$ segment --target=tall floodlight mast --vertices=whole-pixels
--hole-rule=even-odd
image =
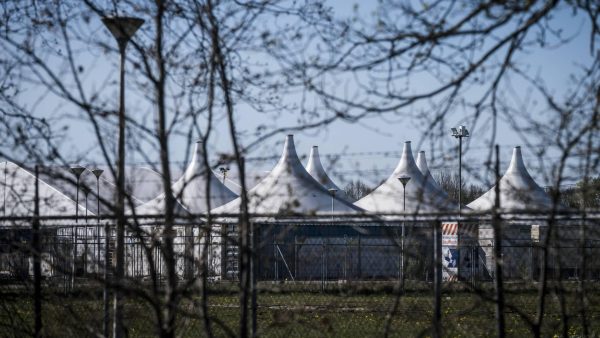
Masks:
[[[459,220],[461,215],[462,195],[462,139],[470,136],[468,131],[465,126],[462,125],[457,128],[451,128],[452,132],[452,136],[459,140],[459,173],[458,196],[458,210]]]

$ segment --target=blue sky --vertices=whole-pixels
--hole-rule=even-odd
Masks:
[[[331,165],[328,155],[340,155],[332,175],[342,185],[350,179],[360,178],[374,185],[388,176],[395,166],[404,141],[411,140],[415,154],[419,150],[431,151],[430,140],[422,138],[425,127],[415,120],[389,115],[384,117],[366,118],[358,123],[336,122],[326,128],[297,133],[295,137],[298,153],[307,156],[312,145],[318,145],[326,168]],[[553,18],[554,27],[562,27],[565,36],[575,36],[571,42],[557,48],[537,49],[532,54],[519,54],[518,61],[529,66],[532,73],[539,74],[553,91],[558,94],[566,92],[571,74],[577,70],[578,64],[588,64],[591,59],[589,48],[589,29],[582,16],[574,17],[569,10],[564,10]],[[89,92],[99,89],[104,96],[114,97],[116,108],[118,57],[116,53],[105,53],[93,46],[77,45],[82,51],[81,65],[86,69],[83,85]],[[96,162],[98,150],[90,135],[91,127],[86,123],[70,117],[62,122],[70,126],[67,139],[62,145],[65,153],[72,154],[71,161],[92,163]],[[265,123],[278,126],[293,125],[296,117],[288,114],[258,114],[246,105],[237,105],[238,125],[246,132],[253,133],[256,126]],[[468,141],[464,162],[475,168],[481,168],[489,153],[489,125],[479,123],[471,132],[472,136]],[[51,114],[64,113],[70,116],[80,116],[76,108],[47,95],[43,89],[32,87],[26,103],[31,107],[35,106],[39,114]],[[455,148],[457,141],[449,135],[442,141],[443,149],[439,149],[440,142],[436,143],[436,159],[429,159],[432,170],[455,170],[457,166]],[[513,147],[524,144],[506,123],[500,121],[497,143],[501,144],[502,171],[507,166]],[[225,119],[219,119],[210,146],[215,152],[229,152],[231,148]],[[281,134],[268,140],[247,156],[251,157],[278,156],[285,135]],[[549,173],[536,170],[538,163],[532,149],[524,148],[523,154],[532,174],[541,185],[550,185]],[[152,109],[138,93],[129,92],[127,105],[129,110],[141,109],[147,111],[142,114],[151,127]],[[171,159],[175,162],[181,162],[190,157],[181,138],[172,138],[171,143]],[[115,43],[98,18],[92,18],[89,27],[97,38],[108,44]],[[351,15],[354,11],[354,3],[343,1],[330,1],[336,16]],[[529,85],[515,78],[511,78],[516,100],[526,100]],[[456,109],[445,121],[448,127],[463,123],[471,128],[472,121],[466,120],[460,109]],[[254,172],[263,172],[270,169],[276,162],[275,158],[271,160],[252,162],[248,169]],[[363,2],[358,5],[358,13],[367,17],[372,15],[375,2]],[[127,162],[131,164],[142,164],[146,161],[139,155],[131,154]],[[538,102],[538,106],[532,106],[532,114],[543,113],[544,102]],[[301,94],[291,94],[285,100],[289,102],[302,100]],[[128,64],[128,79],[135,79],[135,69]],[[158,161],[158,154],[150,149],[148,153],[151,160]],[[30,97],[44,97],[41,104],[35,105]],[[551,163],[557,154],[548,153],[545,160]],[[65,67],[64,61],[55,60],[57,67]],[[428,82],[419,82],[420,87],[428,87]],[[308,97],[314,104],[318,105],[318,100]],[[251,142],[250,137],[241,142]],[[490,179],[483,173],[484,178]]]

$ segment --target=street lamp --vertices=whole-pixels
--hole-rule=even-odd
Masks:
[[[333,221],[334,203],[335,196],[338,190],[339,189],[333,188],[329,188],[328,190],[331,196],[331,205],[332,221]]]
[[[120,87],[118,148],[117,167],[117,199],[116,203],[117,217],[116,263],[115,280],[116,285],[120,285],[122,279],[124,275],[124,219],[125,171],[125,104],[125,53],[127,44],[144,22],[142,19],[133,17],[124,17],[114,16],[112,17],[103,17],[102,22],[115,38],[118,44],[120,55]],[[119,338],[124,336],[122,321],[122,291],[116,287],[114,299],[114,316],[113,337]]]
[[[109,251],[110,246],[109,239],[109,232],[110,234],[108,223],[105,223],[104,232],[104,245],[104,265],[103,276],[104,280],[103,293],[103,330],[105,338],[109,336],[109,294],[108,290],[109,286],[109,280],[108,282],[109,275],[108,271]],[[97,179],[97,226],[96,230],[97,248],[97,258],[96,256],[97,264],[97,273],[99,272],[100,266],[101,240],[100,237],[100,222],[101,218],[100,207],[100,195],[99,191],[100,187],[99,183],[100,177],[103,174],[104,170],[96,168],[91,171]]]
[[[461,193],[462,187],[462,139],[470,136],[468,131],[465,126],[462,125],[457,128],[451,128],[453,137],[458,138],[459,142],[459,173],[458,196],[458,208],[459,220],[461,215],[462,197],[462,191]]]
[[[99,180],[101,175],[103,174],[104,170],[96,168],[90,171],[93,173],[97,180],[97,217],[96,238],[97,242],[96,261],[96,272],[98,272],[100,264],[100,253],[101,249],[100,238],[100,200],[99,187],[100,189]]]
[[[84,185],[82,188],[84,194],[85,200],[85,223],[87,223],[88,211],[88,203],[87,205],[88,199],[88,194],[90,191],[90,189],[86,186]]]
[[[227,172],[231,169],[228,167],[220,167],[219,169],[221,173],[223,176],[222,183],[225,184],[226,180]]]
[[[401,286],[404,290],[404,276],[405,278],[404,269],[404,253],[405,231],[405,215],[403,215],[402,229],[401,240]],[[405,175],[398,177],[398,179],[401,183],[403,187],[403,212],[407,211],[406,210],[406,186],[412,177]]]
[[[76,270],[77,246],[77,227],[72,227],[72,237],[73,241],[72,258],[71,285],[71,289],[74,289]],[[79,194],[79,187],[80,179],[81,175],[86,168],[79,166],[74,166],[69,169],[76,177],[76,206],[75,204],[76,209],[75,222],[78,223],[78,214],[79,206],[78,202]]]
[[[398,177],[398,179],[401,183],[403,186],[403,211],[405,211],[405,207],[406,207],[405,203],[406,195],[405,189],[407,184],[410,180],[412,178],[409,176],[402,176]]]
[[[103,174],[104,170],[96,168],[98,169],[96,169],[91,170],[91,171],[97,179],[97,219],[99,224],[100,218],[100,200],[99,187],[100,189],[99,180],[101,175]]]
[[[84,167],[78,166],[74,166],[70,168],[70,170],[76,177],[76,188],[77,186],[76,195],[76,216],[75,220],[77,224],[78,221],[78,208],[79,187],[80,179],[81,175],[85,169]]]

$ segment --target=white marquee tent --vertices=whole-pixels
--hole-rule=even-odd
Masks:
[[[305,169],[297,155],[294,144],[293,135],[288,135],[285,142],[282,156],[277,164],[266,177],[253,188],[248,191],[249,201],[249,212],[256,213],[330,213],[332,206],[332,197],[329,191],[312,177]],[[334,212],[357,212],[362,210],[335,195],[334,199]],[[239,198],[227,204],[214,210],[214,213],[238,213],[241,199]]]
[[[412,154],[410,141],[405,142],[403,152],[400,160],[392,175],[383,183],[372,192],[355,203],[355,205],[368,211],[388,213],[399,212],[403,212],[403,196],[404,188],[398,178],[402,176],[407,176],[411,178],[406,187],[406,212],[435,212],[451,210],[456,207],[447,197],[446,195],[441,193],[420,171],[415,162]]]
[[[10,162],[2,162],[2,169],[1,186],[0,207],[2,210],[1,215],[7,217],[28,217],[32,216],[34,212],[35,192],[35,184],[36,180],[35,175],[14,163]],[[75,201],[41,179],[39,181],[39,210],[40,216],[75,216],[76,210],[76,205]],[[85,208],[79,204],[79,216],[85,215]],[[7,221],[3,221],[3,225],[7,225]],[[87,215],[93,215],[89,210]]]
[[[188,211],[192,213],[202,213],[207,211],[208,201],[211,209],[225,204],[235,199],[237,195],[227,188],[214,174],[212,170],[209,169],[208,182],[206,178],[206,167],[203,161],[203,148],[201,142],[197,141],[191,162],[181,178],[172,185],[173,194],[176,198],[175,214],[181,216],[185,215]],[[164,193],[152,200],[136,208],[136,214],[143,215],[152,215],[164,213],[165,201]],[[210,188],[210,197],[207,199],[206,192],[207,184]]]
[[[499,182],[500,197],[500,212],[508,212],[549,210],[552,206],[552,200],[546,193],[533,179],[528,172],[524,164],[520,147],[514,147],[512,157],[508,168]],[[541,230],[546,227],[547,223],[532,216],[531,222],[527,221],[523,216],[503,215],[504,220],[502,233],[503,239],[503,254],[504,274],[505,278],[522,278],[525,273],[529,279],[535,268],[535,256],[524,255],[522,248],[533,240],[539,240],[545,231]],[[493,227],[489,224],[479,224],[479,242],[486,254],[486,263],[490,271],[494,271],[494,265],[492,249],[494,233]],[[493,209],[496,197],[496,185],[467,206],[476,211],[488,211]],[[564,266],[569,266],[568,259],[563,262]],[[561,240],[565,239],[565,233],[561,232]],[[537,228],[537,235],[532,232],[532,228]],[[530,266],[525,270],[524,266]]]
[[[535,182],[528,172],[524,164],[520,147],[515,147],[513,151],[511,162],[506,172],[500,180],[500,206],[503,211],[534,210],[546,210],[552,207],[552,201],[548,194],[538,185]],[[494,186],[484,194],[469,204],[468,207],[480,211],[491,210],[494,206],[496,194]]]

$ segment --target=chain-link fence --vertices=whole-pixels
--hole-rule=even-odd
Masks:
[[[389,215],[384,217],[342,216],[252,217],[247,228],[234,217],[207,220],[206,215],[174,220],[172,227],[167,227],[158,219],[128,219],[124,240],[124,279],[115,278],[116,227],[113,220],[90,218],[52,218],[29,221],[25,219],[3,219],[0,229],[1,326],[5,336],[35,335],[34,322],[36,318],[43,323],[41,332],[46,336],[103,335],[111,319],[111,294],[118,290],[123,293],[125,326],[132,337],[159,334],[165,319],[164,307],[175,301],[173,318],[181,335],[239,335],[243,323],[258,336],[304,335],[329,336],[429,335],[438,332],[454,335],[483,335],[493,333],[498,320],[497,307],[500,300],[508,333],[590,335],[598,334],[598,293],[600,241],[596,215],[572,213],[552,216],[513,215],[493,219],[486,215],[464,217],[459,221],[440,221],[454,217]],[[32,305],[40,300],[39,308]]]

